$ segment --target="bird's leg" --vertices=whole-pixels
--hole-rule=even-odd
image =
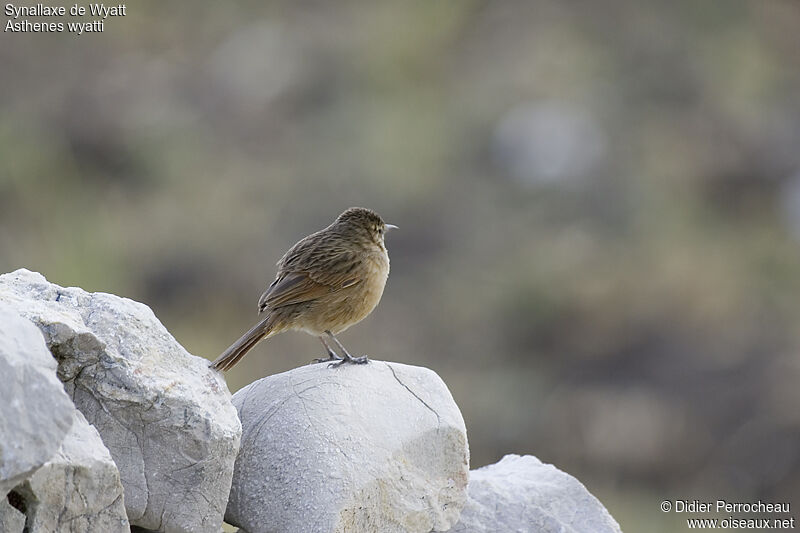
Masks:
[[[369,362],[368,357],[365,355],[358,357],[352,357],[346,349],[330,330],[326,330],[325,332],[332,341],[336,344],[343,356],[340,360],[329,364],[329,367],[337,367],[345,363],[361,364],[365,364]]]
[[[328,343],[324,336],[319,336],[319,338],[325,347],[328,354],[328,358],[317,358],[312,361],[312,363],[316,363],[337,361],[341,361],[344,359],[337,354],[331,347]]]

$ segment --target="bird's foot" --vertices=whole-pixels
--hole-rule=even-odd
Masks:
[[[369,358],[365,355],[358,357],[353,357],[346,353],[345,352],[345,356],[338,361],[329,363],[327,367],[332,368],[338,367],[346,363],[359,364],[365,364],[369,363]]]
[[[316,358],[312,360],[312,364],[318,363],[331,362],[339,362],[343,361],[343,358],[336,354],[333,350],[329,349],[327,358]]]

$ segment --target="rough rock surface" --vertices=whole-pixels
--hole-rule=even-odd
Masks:
[[[551,465],[542,463],[534,456],[507,455],[497,463],[470,472],[469,496],[458,523],[450,531],[456,533],[531,532],[544,533],[620,533],[620,527],[603,506],[578,480]]]
[[[228,390],[220,375],[210,370],[205,359],[192,356],[181,347],[145,305],[109,294],[86,292],[79,288],[63,288],[47,282],[41,275],[23,269],[0,276],[0,299],[39,326],[51,351],[58,361],[58,375],[76,406],[97,429],[118,467],[125,492],[124,500],[130,524],[167,532],[199,532],[220,530],[241,430]]]
[[[70,431],[55,456],[34,473],[32,477],[16,488],[16,492],[24,498],[30,533],[44,533],[56,531],[66,533],[122,533],[130,530],[123,502],[123,491],[118,470],[95,428],[90,425],[79,411],[74,410],[75,420]]]
[[[25,515],[10,505],[10,504],[5,496],[0,499],[0,532],[5,533],[23,533],[25,524]]]
[[[371,531],[412,533],[447,530],[457,519],[465,500],[468,477],[468,449],[464,421],[444,382],[430,369],[372,360],[368,365],[346,365],[333,369],[324,364],[311,365],[261,379],[238,391],[233,398],[243,424],[242,443],[225,520],[251,533],[294,533]]]
[[[0,498],[4,498],[9,491],[52,457],[65,437],[72,424],[74,408],[62,385],[56,376],[56,363],[47,348],[39,330],[2,301],[0,297],[0,398],[0,484]]]

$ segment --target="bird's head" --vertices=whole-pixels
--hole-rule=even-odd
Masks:
[[[381,217],[375,212],[367,208],[355,207],[351,207],[343,212],[337,219],[335,224],[344,228],[349,228],[360,235],[369,239],[379,245],[383,246],[385,235],[389,230],[398,228],[394,225],[385,223]]]

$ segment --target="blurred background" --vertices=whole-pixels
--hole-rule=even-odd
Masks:
[[[340,337],[354,354],[431,367],[445,379],[466,419],[474,468],[495,462],[507,453],[532,454],[576,476],[604,502],[626,531],[676,531],[681,517],[658,511],[662,498],[800,501],[800,4],[792,0],[722,1],[543,0],[492,2],[137,2],[94,35],[4,33],[0,38],[0,273],[22,267],[41,272],[53,283],[122,295],[147,303],[189,352],[213,359],[256,321],[256,301],[274,276],[276,260],[298,239],[325,226],[348,206],[369,206],[401,228],[387,237],[393,267],[382,302],[369,318]],[[226,377],[232,392],[263,375],[285,371],[324,354],[316,338],[291,332],[264,342]]]

